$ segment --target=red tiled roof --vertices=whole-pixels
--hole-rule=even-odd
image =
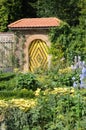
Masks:
[[[61,21],[57,18],[53,17],[49,18],[27,18],[21,19],[12,23],[8,25],[8,28],[32,28],[45,27],[52,27],[59,26],[60,22]]]

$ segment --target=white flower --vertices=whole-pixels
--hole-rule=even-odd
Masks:
[[[75,80],[75,77],[72,77],[72,80]]]

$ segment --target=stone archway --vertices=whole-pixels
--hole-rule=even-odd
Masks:
[[[43,40],[39,39],[36,39],[32,41],[29,47],[29,51],[28,49],[29,55],[29,70],[33,72],[34,71],[37,69],[41,68],[44,69],[48,68],[48,46],[47,45]]]
[[[30,54],[29,49],[32,48],[33,48],[34,42],[37,43],[37,41],[43,43],[44,43],[44,46],[45,44],[48,48],[50,46],[50,42],[48,38],[48,35],[37,34],[33,34],[35,35],[32,35],[28,37],[26,37],[26,39],[24,51],[25,56],[24,61],[25,59],[24,69],[23,67],[24,72],[26,72],[30,70],[32,71],[30,67],[31,63],[30,55],[33,53]],[[47,62],[48,68],[50,65],[50,57],[51,56],[47,55]],[[37,67],[41,65],[37,63]],[[35,45],[36,45],[36,44],[35,43]],[[32,46],[32,47],[31,48],[31,46]],[[35,47],[35,46],[34,45],[34,47]],[[40,57],[40,56],[39,55],[39,57]]]

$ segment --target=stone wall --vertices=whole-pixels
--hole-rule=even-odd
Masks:
[[[0,33],[0,70],[4,70],[3,69],[6,71],[10,70],[10,68],[12,68],[11,56],[12,56],[14,41],[15,43],[14,38],[14,34],[12,33]]]
[[[14,32],[12,33],[0,33],[0,69],[4,69],[5,68],[7,70],[12,67],[12,63],[11,58],[13,57],[11,57],[14,51],[14,55],[16,59],[18,59],[19,64],[20,68],[20,70],[23,70],[24,72],[29,71],[29,54],[28,56],[29,47],[32,41],[38,39],[42,40],[48,45],[46,46],[50,46],[50,40],[49,42],[48,32],[49,30],[45,28],[46,29],[42,28],[37,28],[33,29],[21,30],[23,29],[19,30],[12,31]],[[50,55],[48,58],[48,65],[50,65]],[[15,46],[16,44],[16,48]]]

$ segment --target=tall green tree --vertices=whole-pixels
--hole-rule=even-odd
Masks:
[[[25,17],[23,18],[28,17],[36,17],[36,8],[35,8],[32,6],[33,4],[34,3],[38,0],[20,0],[21,2],[21,7],[22,5],[21,9],[22,17]]]
[[[57,17],[66,22],[70,24],[70,25],[74,25],[74,26],[78,24],[79,24],[79,23],[80,7],[78,6],[79,0],[52,0],[54,1],[50,0],[38,0],[36,6],[37,4],[37,15],[40,17],[48,17],[52,16],[50,17],[54,16]]]
[[[21,16],[21,4],[19,0],[10,0],[12,1],[8,0],[1,0],[0,3],[0,31],[6,31],[7,29],[7,24],[8,24],[13,21],[19,19]]]
[[[80,14],[81,14],[79,18],[80,18],[80,25],[81,27],[85,27],[84,30],[86,27],[86,0],[80,0],[79,5],[79,6],[81,9]]]
[[[7,31],[7,25],[10,23],[22,18],[29,17],[36,17],[36,13],[35,8],[34,10],[30,3],[33,3],[34,1],[35,0],[30,1],[32,0],[0,0],[0,31]]]

